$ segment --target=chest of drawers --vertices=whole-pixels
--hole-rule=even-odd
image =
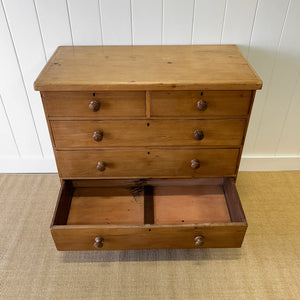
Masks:
[[[235,184],[248,123],[256,90],[262,87],[261,81],[235,45],[218,46],[92,46],[59,47],[53,55],[35,82],[35,89],[40,91],[49,128],[61,183],[61,187],[51,227],[51,233],[58,250],[168,249],[175,248],[240,247],[246,231],[247,224]]]

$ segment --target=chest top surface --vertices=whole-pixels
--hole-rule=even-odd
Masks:
[[[261,80],[235,45],[194,45],[190,46],[62,46],[57,49],[40,74],[34,84],[35,90],[44,91],[93,91],[116,90],[196,90],[200,89],[207,90],[256,90],[262,87]]]

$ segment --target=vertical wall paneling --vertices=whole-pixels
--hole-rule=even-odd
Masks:
[[[285,121],[280,137],[278,145],[276,152],[277,155],[291,156],[295,156],[300,155],[300,119],[299,115],[300,109],[300,74],[299,72],[297,84],[295,90],[291,99],[291,103]]]
[[[44,156],[53,156],[53,152],[47,126],[46,120],[44,116],[42,104],[39,93],[33,90],[33,82],[46,62],[44,49],[41,37],[35,9],[33,0],[16,1],[18,0],[3,0],[3,2],[9,26],[22,74],[28,99],[23,99],[23,101],[29,101],[36,129]],[[18,21],[22,19],[22,24]]]
[[[226,0],[213,0],[209,1],[205,0],[195,0],[194,16],[193,35],[192,44],[218,44],[220,41],[222,32],[223,24],[223,19]]]
[[[163,44],[191,44],[192,30],[193,26],[194,8],[194,0],[164,0],[164,4],[163,29]]]
[[[78,0],[67,0],[73,40],[74,45],[102,45],[102,34],[101,32],[99,4],[98,0],[84,0],[86,1]]]
[[[255,146],[256,138],[258,134],[262,116],[271,82],[272,72],[276,59],[276,54],[280,40],[285,18],[286,17],[289,0],[280,0],[268,1],[264,0],[258,2],[257,12],[253,29],[251,41],[248,56],[250,62],[258,73],[263,78],[264,84],[263,89],[256,94],[256,98],[253,107],[244,149],[244,155],[255,155]]]
[[[34,0],[36,5],[37,12],[41,30],[46,52],[47,59],[49,59],[57,47],[61,45],[72,45],[72,38],[66,0]]]
[[[42,155],[41,149],[37,134],[24,85],[24,84],[14,46],[12,41],[11,36],[2,2],[0,2],[0,52],[0,92],[5,110],[9,119],[20,154],[23,157],[41,157]]]
[[[133,25],[132,23],[133,33],[133,44],[138,45],[160,45],[162,42],[162,0],[132,0],[132,17]]]
[[[247,55],[249,43],[253,26],[253,23],[256,11],[257,3],[258,0],[246,0],[242,1],[238,0],[227,0],[227,4],[224,19],[223,31],[222,35],[221,44],[237,44],[242,52]]]
[[[131,6],[131,0],[100,0],[100,8],[102,24],[103,42],[104,45],[131,45],[132,43]]]
[[[281,134],[284,130],[285,120],[296,88],[300,67],[300,46],[299,31],[294,29],[300,28],[300,20],[299,16],[300,8],[300,2],[296,0],[292,0],[287,13],[276,57],[276,61],[274,66],[269,89],[256,142],[256,146],[255,151],[265,155],[275,155],[278,145],[280,145],[280,138]],[[295,97],[295,101],[299,101],[299,97]],[[297,135],[295,128],[295,139]]]
[[[9,121],[3,104],[1,94],[0,96],[0,141],[1,139],[0,156],[3,157],[10,157],[8,156],[14,157],[18,157],[19,155],[18,151],[17,146],[14,139]]]

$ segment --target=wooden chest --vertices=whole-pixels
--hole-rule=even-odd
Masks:
[[[61,187],[51,227],[51,233],[58,250],[168,249],[175,248],[241,247],[247,225],[235,184],[249,118],[256,90],[262,88],[262,82],[235,45],[219,46],[79,46],[58,48],[35,82],[35,89],[40,91],[52,141],[61,183]]]

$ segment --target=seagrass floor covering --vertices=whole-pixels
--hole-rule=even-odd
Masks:
[[[18,175],[0,175],[0,299],[159,299],[299,299],[300,295],[299,283],[300,273],[299,263],[300,253],[299,227],[300,223],[300,172],[240,172],[237,185],[249,226],[242,249],[213,249],[93,252],[57,252],[50,234],[49,227],[60,183],[56,174]]]

